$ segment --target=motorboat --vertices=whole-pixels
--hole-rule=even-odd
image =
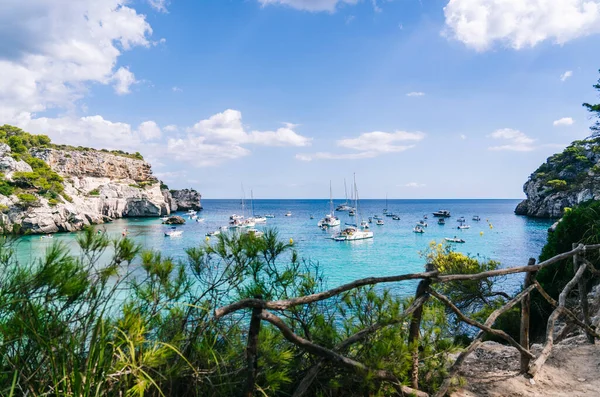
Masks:
[[[169,216],[164,216],[160,218],[162,222],[166,222],[169,218]]]
[[[291,217],[292,215],[293,214],[289,211],[287,212],[286,212],[285,216],[287,217]]]
[[[332,239],[336,241],[354,241],[368,239],[375,237],[372,231],[366,230],[360,230],[356,227],[350,226],[341,231],[333,236]]]
[[[387,217],[393,217],[394,215],[393,213],[389,212],[388,212],[384,215]]]
[[[457,222],[464,223],[466,221],[464,217],[465,216],[462,216],[458,218],[457,221]]]
[[[400,220],[400,217],[397,215],[393,215],[392,218],[394,220]]]
[[[350,216],[355,216],[356,214],[355,210],[353,209],[351,209],[348,214]]]
[[[332,192],[331,181],[330,182],[330,213],[326,215],[325,216],[325,217],[318,222],[318,226],[321,227],[325,226],[328,227],[335,227],[340,226],[341,223],[339,219],[334,213],[334,209],[332,196]]]
[[[205,219],[203,218],[196,218],[196,222],[199,223],[204,222]]]
[[[376,224],[377,225],[382,226],[380,225],[384,225],[384,223],[383,219],[377,219]]]
[[[335,227],[340,226],[341,222],[340,221],[336,216],[331,214],[327,214],[325,217],[318,222],[318,227],[324,227],[322,226],[329,227]]]
[[[424,228],[420,225],[417,224],[414,228],[413,231],[415,233],[417,233],[421,234],[425,232]]]
[[[381,219],[381,217],[379,215],[375,214],[372,218],[376,220]]]
[[[479,221],[482,219],[477,215],[476,215],[472,217],[472,220],[475,221]]]
[[[257,224],[265,224],[267,222],[267,218],[264,216],[255,216],[251,218],[249,219],[251,219]]]
[[[206,236],[209,237],[216,236],[221,234],[221,231],[219,230],[215,230],[217,231],[214,231],[206,233]]]
[[[265,234],[261,231],[257,229],[253,228],[249,228],[248,230],[247,228],[247,233],[257,238],[263,237],[264,235]]]
[[[310,218],[311,220],[315,218],[314,217],[313,215],[310,215]]]
[[[236,228],[254,228],[256,223],[250,218],[248,219],[237,219],[230,221],[229,226],[229,228],[235,229]]]
[[[365,229],[369,229],[369,225],[367,221],[361,221],[361,224],[360,225],[363,230]]]
[[[470,229],[470,226],[468,225],[464,225],[462,224],[458,226],[457,229],[462,229],[460,230],[466,229]]]
[[[47,235],[43,235],[39,238],[44,239],[53,239],[54,236],[51,234],[45,234]]]
[[[428,215],[426,213],[423,217],[424,219],[428,219]]]
[[[368,220],[369,223],[373,223],[373,218],[371,217],[369,217]]]
[[[446,218],[447,217],[451,217],[450,211],[446,210],[438,210],[440,211],[433,212],[433,216],[436,217],[442,217]]]
[[[444,218],[439,218],[437,223],[439,224],[437,225],[445,225],[445,223],[446,223]]]
[[[445,238],[445,241],[455,243],[465,243],[465,241],[466,240],[455,237],[453,238]]]
[[[420,225],[422,227],[426,227],[428,226],[426,222],[424,220],[420,220],[418,223],[418,225]]]
[[[197,211],[191,210],[192,209],[188,210],[186,214],[190,216],[198,214],[197,213]]]
[[[265,214],[264,217],[268,219],[276,218],[275,217],[275,215],[273,214]]]
[[[183,233],[183,231],[177,230],[171,230],[164,233],[166,237],[178,237],[182,235]]]

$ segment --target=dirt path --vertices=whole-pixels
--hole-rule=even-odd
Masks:
[[[600,397],[600,344],[592,345],[585,344],[582,336],[568,342],[555,346],[554,350],[546,364],[536,378],[534,384],[518,374],[519,355],[516,349],[491,342],[486,342],[466,360],[461,375],[468,383],[464,388],[453,393],[451,397],[567,397]],[[534,352],[540,352],[538,348]]]

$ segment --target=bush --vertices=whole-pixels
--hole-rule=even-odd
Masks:
[[[39,199],[35,195],[27,193],[21,193],[17,195],[17,196],[19,200],[19,205],[23,208],[29,208],[29,207],[37,205],[39,203]]]
[[[546,185],[550,186],[552,189],[557,190],[566,190],[567,186],[567,182],[564,180],[554,179],[547,182],[546,181]]]
[[[4,180],[1,180],[0,183],[0,195],[7,196],[7,197],[12,195],[14,192],[14,188],[11,183],[8,182]]]
[[[99,196],[100,194],[99,189],[97,188],[95,189],[94,189],[88,192],[88,195],[91,196]]]
[[[49,206],[53,207],[59,204],[59,201],[55,199],[51,198],[53,199],[49,199],[48,202]]]

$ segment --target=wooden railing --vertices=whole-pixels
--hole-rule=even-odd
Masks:
[[[588,309],[586,283],[583,276],[586,269],[596,275],[600,273],[584,256],[588,252],[600,249],[600,245],[574,245],[572,250],[537,264],[532,257],[527,266],[500,269],[473,274],[440,274],[428,264],[426,272],[385,277],[374,277],[357,280],[326,291],[285,300],[267,301],[258,296],[252,299],[245,299],[214,310],[217,319],[240,310],[252,309],[246,352],[247,362],[247,379],[244,396],[254,396],[257,365],[258,337],[262,320],[276,327],[288,341],[309,353],[322,359],[310,369],[292,396],[299,397],[305,395],[323,363],[327,361],[339,366],[365,373],[376,379],[389,382],[402,394],[411,394],[421,397],[428,397],[428,393],[418,390],[419,376],[419,365],[418,342],[423,305],[432,297],[438,300],[452,311],[459,320],[480,330],[470,345],[463,350],[450,368],[447,376],[434,396],[443,397],[447,392],[465,360],[481,343],[485,334],[491,334],[504,340],[520,352],[520,372],[527,377],[535,377],[547,360],[553,348],[555,323],[561,315],[584,330],[590,343],[594,343],[595,338],[600,339],[600,334],[591,327]],[[381,323],[377,323],[360,331],[343,341],[334,349],[323,347],[294,333],[276,312],[283,312],[293,307],[322,301],[363,286],[396,282],[420,279],[413,303],[395,319]],[[411,316],[408,340],[412,350],[411,386],[402,385],[394,374],[389,371],[370,369],[366,365],[340,354],[345,348],[364,339],[369,335],[383,328],[406,321]],[[525,272],[524,288],[520,293],[490,314],[483,324],[467,316],[447,297],[432,289],[434,284],[476,280]],[[555,308],[548,319],[545,342],[541,353],[536,357],[530,350],[529,332],[530,322],[530,293],[535,289]],[[558,262],[569,258],[573,259],[575,275],[562,290],[557,303],[535,279],[536,272]],[[501,330],[492,328],[498,317],[521,302],[521,321],[520,342]],[[566,307],[567,296],[576,286],[579,291],[579,304],[582,315],[581,319],[570,309]]]

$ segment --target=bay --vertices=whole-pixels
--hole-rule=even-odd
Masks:
[[[354,242],[336,242],[330,239],[331,231],[322,231],[317,226],[317,221],[329,212],[329,201],[324,200],[254,200],[255,213],[276,215],[265,225],[257,225],[258,229],[275,228],[284,241],[292,240],[301,258],[318,262],[330,288],[360,278],[375,276],[386,276],[423,271],[425,261],[420,255],[432,241],[443,242],[444,238],[456,236],[465,240],[465,244],[454,244],[454,250],[479,258],[499,261],[502,267],[523,266],[531,256],[537,259],[546,241],[548,228],[553,221],[528,218],[515,215],[513,211],[519,200],[389,200],[387,204],[389,211],[400,216],[398,222],[382,215],[386,200],[360,200],[360,215],[364,219],[375,214],[383,217],[386,225],[380,226],[371,223],[374,239]],[[214,200],[203,200],[204,210],[198,214],[204,222],[196,222],[179,212],[188,221],[177,229],[183,231],[182,237],[165,237],[164,232],[169,229],[157,218],[133,218],[121,219],[98,227],[106,230],[111,237],[119,237],[126,228],[129,236],[146,248],[158,250],[164,255],[178,259],[185,256],[184,248],[206,244],[205,234],[227,224],[228,218],[233,213],[241,213],[240,200]],[[62,242],[71,248],[73,253],[77,252],[76,233],[59,233],[52,239],[43,239],[38,236],[25,236],[19,239],[16,246],[17,258],[22,262],[36,260],[55,242]],[[444,226],[438,225],[431,212],[447,208],[452,214]],[[519,275],[508,278],[504,283],[504,290],[515,290],[523,276]],[[423,234],[413,233],[413,227],[426,214],[428,226]],[[400,293],[411,293],[414,289],[414,281],[394,286]],[[336,212],[342,223],[354,223],[358,220],[346,212]],[[457,230],[459,216],[464,216],[471,229]],[[474,214],[482,217],[480,222],[471,221]],[[284,215],[289,211],[293,214],[289,218]],[[343,200],[335,200],[336,206]]]

